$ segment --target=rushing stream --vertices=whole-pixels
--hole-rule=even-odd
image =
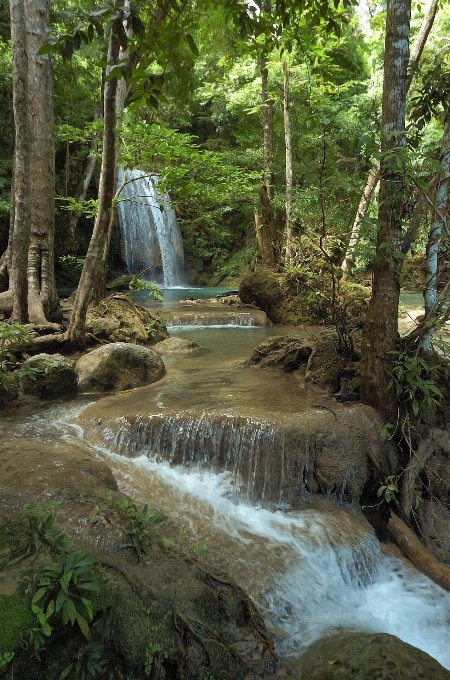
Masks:
[[[236,492],[236,476],[232,471],[211,468],[199,459],[190,459],[190,465],[171,465],[162,458],[160,440],[151,440],[141,452],[136,445],[130,459],[117,438],[112,437],[107,446],[95,447],[86,440],[86,451],[109,461],[121,490],[138,502],[150,502],[151,506],[170,516],[248,592],[262,609],[280,655],[292,655],[325,634],[336,631],[374,631],[391,633],[432,655],[445,667],[450,668],[448,637],[450,617],[450,594],[392,555],[384,555],[358,508],[339,504],[338,499],[323,499],[302,493],[302,508],[293,510],[281,503],[270,512],[255,494],[242,499]],[[212,407],[243,415],[248,419],[269,416],[273,419],[302,414],[314,407],[318,397],[314,391],[301,390],[294,377],[276,375],[262,371],[244,371],[235,365],[249,356],[251,349],[269,335],[275,334],[273,328],[221,328],[172,329],[172,333],[195,340],[210,351],[200,356],[167,359],[168,375],[163,384],[136,393],[139,399],[147,399],[146,410],[156,412],[177,426],[179,414],[193,408],[204,413],[205,424]],[[62,448],[67,440],[83,438],[82,414],[87,402],[77,401],[43,408],[39,413],[14,423],[14,436],[60,440]],[[277,446],[268,430],[259,437],[248,435],[247,448],[250,452],[264,446]],[[194,435],[204,443],[206,425]],[[276,333],[292,334],[294,329],[277,329]],[[180,439],[190,438],[180,428]],[[116,397],[118,413],[122,397]],[[82,419],[72,424],[79,413]]]

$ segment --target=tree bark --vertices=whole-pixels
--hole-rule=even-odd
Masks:
[[[388,527],[401,551],[418,569],[432,580],[446,590],[450,590],[450,569],[443,564],[433,556],[401,519],[392,513],[388,523]]]
[[[58,309],[59,305],[54,276],[55,157],[54,119],[53,104],[53,77],[50,56],[36,54],[45,41],[45,31],[48,25],[49,13],[49,0],[26,0],[27,12],[28,87],[29,95],[29,113],[32,143],[31,158],[31,165],[33,172],[29,200],[32,207],[31,220],[31,234],[28,255],[28,313],[30,322],[37,324],[45,324]]]
[[[379,201],[377,246],[374,264],[372,294],[363,330],[360,367],[361,379],[361,400],[379,409],[391,423],[395,423],[397,416],[397,398],[391,380],[392,357],[391,352],[395,351],[398,332],[398,307],[400,287],[399,279],[402,261],[399,253],[402,223],[401,216],[405,193],[403,172],[397,163],[397,157],[406,141],[404,136],[411,5],[411,0],[388,0],[387,7],[381,137],[382,152],[381,159],[381,179]]]
[[[98,212],[95,221],[94,228],[82,271],[74,303],[74,307],[68,332],[68,338],[70,343],[76,346],[84,346],[85,340],[85,327],[87,308],[92,296],[93,288],[96,279],[98,266],[102,264],[102,259],[107,240],[112,211],[116,177],[116,104],[117,78],[106,80],[104,98],[104,127],[102,160],[100,176]],[[118,62],[119,50],[119,42],[113,27],[110,32],[108,55],[108,68],[112,69]]]
[[[292,160],[292,145],[291,138],[289,89],[290,72],[286,61],[283,62],[284,86],[284,96],[283,100],[284,106],[285,157],[286,193],[285,214],[286,212],[285,241],[285,266],[289,267],[291,263],[292,251],[292,228],[293,224],[292,215],[292,197],[293,183]]]
[[[345,275],[351,265],[354,250],[359,240],[361,226],[366,214],[380,179],[380,162],[376,161],[371,170],[356,213],[348,246],[342,266],[342,269]],[[408,92],[434,21],[440,0],[430,0],[425,16],[423,20],[418,34],[411,49],[408,66],[407,92]]]
[[[259,61],[261,76],[261,104],[263,127],[263,184],[260,190],[260,194],[262,213],[262,220],[260,232],[262,247],[262,259],[263,267],[272,270],[276,267],[276,258],[275,254],[276,242],[276,228],[274,220],[273,209],[271,204],[273,191],[272,181],[273,163],[272,140],[273,102],[269,97],[268,92],[268,71],[267,58],[261,55]]]
[[[10,0],[11,31],[13,71],[13,100],[15,139],[14,162],[14,195],[12,195],[14,220],[10,233],[13,241],[9,245],[11,257],[11,270],[9,274],[9,284],[12,295],[12,307],[11,322],[27,322],[27,261],[31,224],[31,205],[29,200],[30,188],[31,158],[31,140],[28,110],[28,60],[26,26],[26,9],[25,0]]]
[[[440,160],[441,164],[441,170],[434,203],[435,211],[430,228],[427,244],[426,253],[425,285],[424,290],[425,324],[425,329],[422,336],[420,346],[422,350],[427,351],[431,344],[435,331],[435,323],[437,315],[437,308],[438,296],[437,292],[438,276],[438,262],[439,246],[442,234],[442,228],[448,203],[450,176],[450,114],[446,114]]]

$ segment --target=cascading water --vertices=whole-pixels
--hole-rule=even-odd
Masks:
[[[119,197],[118,214],[123,246],[123,254],[128,274],[138,274],[142,272],[145,279],[155,281],[165,287],[174,287],[183,285],[184,280],[183,269],[184,265],[183,244],[180,229],[174,212],[170,205],[170,200],[167,193],[158,192],[158,177],[139,170],[125,170],[119,166],[117,179],[118,187],[122,187]]]

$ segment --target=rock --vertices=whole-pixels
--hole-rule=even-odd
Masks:
[[[290,372],[298,369],[301,364],[307,364],[308,359],[312,351],[312,345],[308,343],[302,338],[298,336],[272,336],[256,347],[251,356],[244,364],[246,366],[257,366],[261,368],[272,368],[286,372]]]
[[[64,396],[76,394],[78,388],[77,381],[77,376],[75,370],[75,362],[70,359],[59,354],[51,354],[41,353],[30,358],[24,363],[23,368],[29,374],[22,377],[22,389],[25,394],[30,394],[38,397],[42,399],[57,399]]]
[[[354,633],[329,637],[318,641],[309,647],[298,663],[298,671],[292,674],[292,679],[325,680],[375,680],[450,680],[450,671],[446,670],[434,659],[424,652],[400,640],[396,636],[380,633]]]
[[[241,283],[239,291],[239,296],[242,302],[255,304],[266,312],[269,319],[274,323],[288,325],[323,322],[330,323],[331,318],[333,293],[330,276],[317,276],[311,282],[311,273],[307,271],[290,274],[278,274],[265,270],[260,270],[244,278]],[[334,305],[342,312],[345,306],[345,314],[350,317],[362,317],[367,309],[367,300],[370,296],[370,290],[360,285],[341,281],[340,285],[339,298]]]
[[[135,303],[131,296],[118,293],[101,301],[97,306],[89,308],[86,321],[86,330],[101,339],[106,339],[111,342],[131,342],[139,344],[153,344],[168,338],[168,331],[158,315]]]
[[[171,356],[186,355],[198,354],[207,351],[195,342],[184,338],[179,338],[173,337],[162,341],[153,346],[152,349],[159,354],[163,354]]]
[[[84,391],[94,390],[99,391],[124,390],[155,382],[162,378],[165,373],[165,367],[163,361],[157,353],[145,347],[118,342],[105,345],[96,349],[81,358],[75,366],[80,389]]]

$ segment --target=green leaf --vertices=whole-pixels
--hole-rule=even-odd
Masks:
[[[97,583],[93,582],[79,582],[76,588],[92,591],[98,592],[100,590],[100,586]]]
[[[76,619],[80,628],[81,631],[86,638],[87,639],[89,639],[90,635],[89,626],[86,620],[77,611],[76,614]]]
[[[190,49],[194,55],[198,57],[200,53],[192,35],[186,32],[185,36]]]
[[[85,598],[81,598],[82,601],[86,609],[88,619],[91,620],[93,619],[94,612],[92,603],[89,599]]]
[[[32,604],[34,604],[40,600],[44,595],[47,591],[47,588],[45,587],[41,588],[35,593],[35,594],[32,600]]]
[[[66,594],[61,589],[58,594],[56,600],[56,604],[55,611],[58,612],[60,611],[64,604],[66,599]]]

